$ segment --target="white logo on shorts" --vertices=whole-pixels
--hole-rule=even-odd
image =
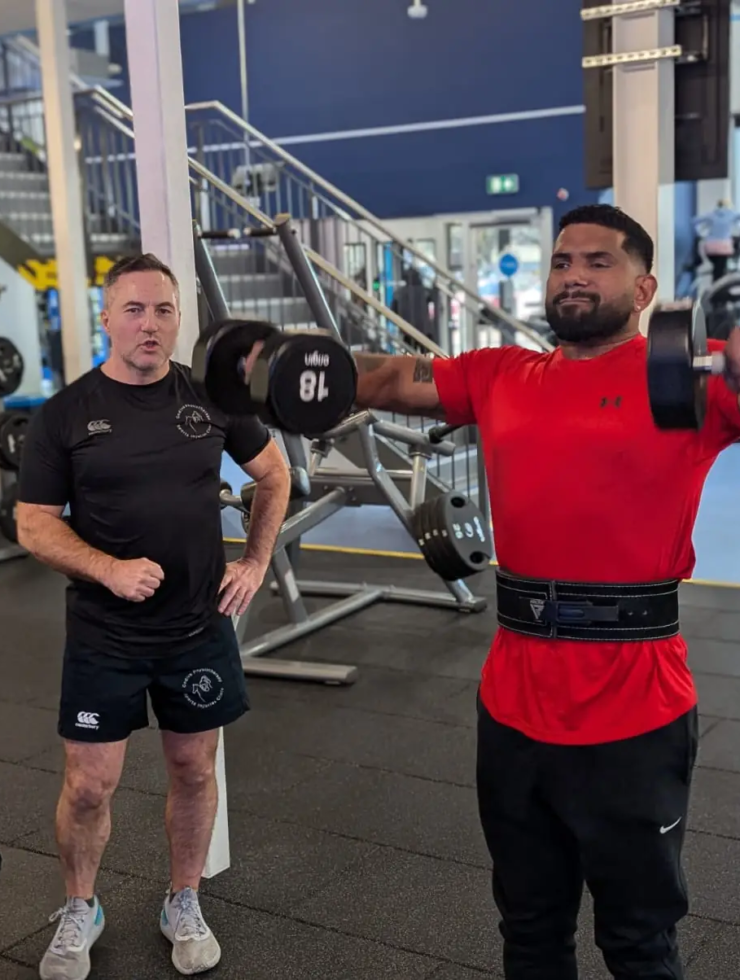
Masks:
[[[99,727],[99,713],[85,712],[79,712],[77,716],[76,727],[97,730]]]
[[[211,707],[220,701],[224,694],[224,686],[222,678],[216,671],[208,668],[200,668],[189,673],[183,683],[184,696],[190,705],[202,709]]]
[[[108,420],[96,420],[88,423],[87,427],[90,434],[108,433],[112,431],[112,426]]]

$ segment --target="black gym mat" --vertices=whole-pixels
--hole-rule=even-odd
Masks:
[[[226,744],[232,869],[203,885],[203,907],[225,953],[218,977],[261,980],[472,980],[500,976],[500,941],[491,902],[488,860],[478,823],[474,786],[475,702],[478,675],[494,628],[494,578],[489,573],[471,585],[493,601],[485,613],[473,615],[380,604],[294,644],[275,656],[359,665],[359,681],[346,689],[250,678],[253,712],[228,731]],[[0,846],[5,860],[0,878],[0,980],[31,978],[54,929],[45,920],[62,899],[52,823],[63,763],[56,727],[63,617],[63,579],[29,559],[0,566]],[[688,980],[736,980],[740,943],[740,604],[740,590],[687,585],[682,588],[682,617],[701,700],[701,743],[686,856],[693,911],[681,928]],[[114,802],[114,827],[99,885],[109,924],[94,951],[92,976],[110,980],[175,976],[157,919],[167,880],[166,847],[162,821],[166,785],[156,730],[147,729],[132,738],[122,783]],[[437,588],[422,561],[303,551],[300,575],[311,578]],[[584,980],[608,980],[592,939],[592,916],[587,902],[582,915],[579,956]],[[281,603],[265,591],[257,599],[249,630],[254,634],[284,623]]]

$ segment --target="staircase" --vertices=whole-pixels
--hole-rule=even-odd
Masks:
[[[218,102],[187,106],[193,212],[204,234],[231,315],[266,319],[287,328],[316,326],[288,258],[276,237],[249,238],[252,229],[271,229],[276,215],[287,213],[318,279],[343,338],[351,348],[394,353],[424,352],[444,356],[452,329],[481,343],[510,343],[547,351],[549,344],[540,333],[488,304],[458,281],[457,277],[402,241],[371,214]],[[116,256],[139,247],[140,232],[131,110],[103,88],[88,86],[73,74],[85,216],[91,253]],[[53,256],[53,239],[40,98],[37,82],[35,91],[0,99],[0,249],[4,241],[3,228],[21,244],[43,256]],[[391,309],[393,290],[408,260],[425,271],[436,294],[442,349],[421,334]],[[478,459],[475,432],[458,432],[459,452],[449,460],[437,461],[436,479],[446,486],[454,486],[484,502],[482,469]],[[15,56],[38,78],[39,50],[25,37],[1,41]],[[402,447],[388,444],[386,467],[409,467],[410,461]],[[394,416],[401,424],[427,429],[433,421]]]
[[[37,49],[26,38],[0,39],[0,224],[29,247],[31,256],[40,261],[54,257],[54,240],[50,193],[46,159],[42,93]],[[138,225],[124,209],[116,207],[111,195],[106,196],[101,178],[102,165],[93,163],[82,168],[84,212],[88,248],[91,256],[114,256],[135,249],[138,244]],[[107,130],[107,122],[99,118],[92,119],[88,88],[82,80],[73,75],[77,129],[83,149],[94,150],[94,142],[101,139],[101,126]]]

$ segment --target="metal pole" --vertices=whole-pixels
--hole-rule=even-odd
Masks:
[[[214,321],[222,321],[230,318],[229,309],[210,254],[200,236],[200,229],[197,222],[193,222],[194,250],[196,273],[201,285],[203,293]]]
[[[246,42],[245,12],[244,8],[245,0],[237,0],[238,30],[241,95],[241,111],[243,120],[248,123],[249,117],[248,78]],[[245,129],[244,136],[244,162],[248,176],[250,168],[250,157],[249,134]]]
[[[319,327],[328,331],[341,341],[341,335],[323,290],[312,266],[309,262],[300,243],[294,233],[290,223],[290,215],[282,214],[274,219],[275,228],[303,291],[309,306]]]

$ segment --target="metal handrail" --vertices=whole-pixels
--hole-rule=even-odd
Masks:
[[[305,254],[315,265],[368,306],[393,323],[405,334],[436,356],[447,358],[446,352],[416,328],[364,290],[356,283],[342,273],[322,256],[309,247],[303,245]],[[224,182],[196,160],[189,157],[190,169],[200,176],[245,211],[263,226],[277,233],[275,222],[236,190]]]
[[[326,191],[374,228],[376,240],[380,242],[392,241],[400,248],[409,253],[445,280],[455,283],[455,290],[463,293],[478,305],[488,308],[486,301],[463,283],[458,281],[452,273],[420,251],[411,243],[402,240],[378,218],[356,201],[291,154],[243,119],[219,101],[206,101],[185,106],[187,112],[210,110],[218,112],[284,161],[297,169],[308,179]],[[547,351],[554,349],[542,336],[520,321],[499,309],[490,308],[491,315],[513,329],[526,335]],[[446,289],[448,295],[453,291]]]

